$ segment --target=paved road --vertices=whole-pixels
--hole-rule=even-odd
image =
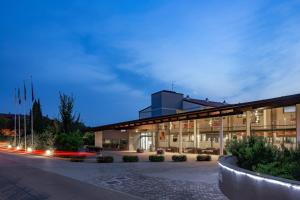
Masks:
[[[100,199],[106,200],[110,199],[114,200],[129,200],[140,199],[127,194],[99,187],[70,178],[29,166],[20,162],[15,161],[18,156],[5,154],[0,152],[0,200],[33,200],[56,199],[72,200],[89,199]]]

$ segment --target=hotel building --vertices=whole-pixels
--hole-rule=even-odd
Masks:
[[[224,154],[224,148],[228,142],[235,138],[240,139],[247,136],[254,135],[264,137],[268,143],[279,146],[283,145],[288,148],[295,148],[300,141],[300,94],[242,103],[234,104],[229,104],[225,102],[214,102],[207,99],[203,100],[186,97],[183,94],[164,90],[151,95],[151,105],[140,111],[139,112],[139,119],[135,120],[100,126],[91,128],[95,135],[95,146],[102,147],[105,149],[126,150],[135,151],[138,149],[143,149],[147,151],[154,151],[157,149],[163,149],[166,151],[182,153],[199,153]]]

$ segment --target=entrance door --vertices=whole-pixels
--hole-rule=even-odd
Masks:
[[[150,150],[150,148],[152,145],[152,133],[141,133],[140,138],[140,145],[141,149],[148,150]]]

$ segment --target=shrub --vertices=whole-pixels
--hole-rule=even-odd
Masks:
[[[162,149],[158,149],[157,152],[157,154],[161,155],[164,154],[164,150]]]
[[[125,156],[127,155],[123,156],[123,162],[138,162],[139,160],[138,156]]]
[[[161,155],[150,155],[149,157],[149,161],[154,162],[163,162],[165,159],[165,157]]]
[[[83,139],[79,132],[74,132],[76,133],[68,133],[70,134],[64,133],[58,134],[56,138],[55,139],[55,145],[56,149],[60,150],[69,151],[76,151],[83,146]]]
[[[85,132],[83,139],[84,145],[93,146],[95,142],[95,134],[93,133],[87,132],[86,134]]]
[[[98,156],[97,158],[97,162],[100,163],[113,163],[114,162],[114,158],[111,156]]]
[[[71,156],[70,161],[73,162],[83,162],[85,160],[86,156]]]
[[[228,149],[230,153],[238,158],[238,162],[237,164],[241,167],[249,170],[253,170],[259,163],[268,163],[273,162],[278,150],[277,148],[268,144],[267,143],[262,137],[257,137],[251,136],[239,141],[238,140],[234,140],[229,144]]]
[[[187,161],[187,156],[185,155],[173,155],[172,158],[173,161],[176,162],[183,162]]]
[[[200,154],[201,155],[197,155],[196,160],[199,161],[211,161],[211,156],[210,155]]]
[[[54,133],[49,126],[43,132],[35,135],[35,148],[38,149],[44,150],[53,147],[55,139],[55,137]]]
[[[283,147],[280,149],[276,147],[269,145],[264,139],[257,137],[252,136],[239,141],[235,140],[231,142],[228,147],[229,152],[233,155],[237,157],[237,163],[240,167],[257,172],[271,175],[289,179],[300,180],[300,149],[292,150],[287,149]]]

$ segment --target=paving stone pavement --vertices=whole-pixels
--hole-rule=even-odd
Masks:
[[[72,163],[68,161],[55,159],[48,159],[26,156],[10,156],[10,159],[30,166],[85,182],[99,187],[122,192],[138,197],[149,200],[224,200],[228,200],[221,192],[218,187],[217,181],[218,173],[218,167],[216,161],[206,162],[197,162],[192,160],[184,163],[176,163],[169,161],[161,163],[152,163],[147,161],[143,161],[136,163],[127,163],[117,162],[109,164],[104,164],[96,163],[94,158],[82,163]],[[30,200],[34,198],[23,198]]]
[[[177,180],[172,180],[163,178],[153,177],[143,175],[132,172],[127,174],[111,176],[99,176],[93,180],[93,184],[104,187],[120,191],[131,194],[150,200],[187,200],[226,200],[228,199],[223,195],[219,189],[217,184],[210,184],[202,182],[183,181]]]
[[[18,179],[12,178],[13,179],[8,179],[4,177],[1,177],[0,180],[0,199],[7,200],[5,199],[18,200],[43,200],[48,199],[48,195],[46,194],[41,193],[31,188],[25,187],[18,184]]]

